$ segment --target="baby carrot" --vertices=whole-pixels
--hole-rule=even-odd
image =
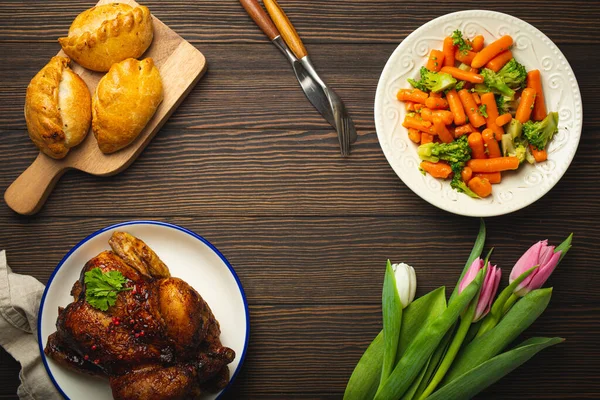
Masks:
[[[533,146],[531,144],[529,147],[532,154],[533,155],[536,162],[542,162],[547,160],[547,152],[544,148],[544,150],[539,150]]]
[[[429,92],[429,97],[433,97],[440,98],[442,97],[442,93],[438,92],[431,92],[430,94]]]
[[[474,83],[483,83],[484,79],[482,75],[476,74],[469,71],[464,71],[458,68],[454,67],[445,66],[440,71],[448,73],[456,79]]]
[[[497,72],[509,61],[513,58],[513,54],[510,50],[506,50],[495,57],[486,64],[485,67],[496,72]]]
[[[423,104],[419,103],[413,103],[413,107],[415,111],[420,111],[424,106]]]
[[[433,114],[432,110],[426,107],[424,107],[423,109],[422,107],[420,114],[422,119],[426,121],[431,122],[433,121]]]
[[[473,92],[472,95],[474,100],[477,105],[480,105],[481,103],[481,99],[478,93]]]
[[[428,161],[423,161],[420,165],[421,168],[435,178],[440,178],[444,179],[448,178],[451,173],[452,173],[452,169],[449,165],[442,162],[433,163]]]
[[[445,99],[441,98],[430,97],[426,100],[425,105],[429,108],[433,110],[434,109],[447,109],[448,107],[448,103]]]
[[[509,49],[509,47],[513,44],[513,40],[511,36],[505,35],[485,47],[479,52],[475,55],[470,65],[475,68],[480,68],[487,64],[491,60],[501,53]]]
[[[522,124],[529,120],[534,107],[536,93],[535,89],[531,88],[525,88],[522,92],[520,102],[515,115],[515,119],[519,120]]]
[[[455,89],[451,89],[453,90],[448,91],[446,95],[447,100],[451,111],[454,116],[454,122],[457,126],[460,125],[464,125],[466,122],[466,115],[463,106],[457,93]]]
[[[436,72],[440,70],[442,68],[443,64],[444,54],[442,51],[436,49],[432,49],[434,50],[431,50],[429,58],[426,67],[428,70]]]
[[[424,132],[422,132],[421,135],[421,144],[431,143],[434,141],[434,137],[432,134]]]
[[[468,144],[471,149],[472,153],[472,159],[486,159],[484,144],[481,133],[476,131],[469,134],[468,139]]]
[[[471,67],[470,66],[469,72],[476,74],[480,73],[479,72],[479,69]]]
[[[478,113],[478,107],[473,98],[472,94],[466,89],[463,89],[458,92],[459,96],[466,113],[469,117],[469,121],[473,127],[477,128],[487,123],[483,116]]]
[[[478,35],[474,37],[472,41],[472,48],[474,52],[478,52],[482,50],[484,46],[484,39],[483,35]]]
[[[413,128],[409,128],[408,131],[408,133],[409,139],[415,143],[419,144],[421,141],[421,131],[418,130]]]
[[[412,88],[414,89],[400,89],[397,95],[397,99],[401,101],[411,101],[417,103],[425,104],[426,99],[429,97],[428,94],[418,89]]]
[[[502,172],[496,172],[492,173],[476,173],[472,175],[475,177],[484,178],[488,180],[491,184],[496,184],[501,183],[502,178],[501,173]]]
[[[453,44],[453,40],[451,37],[447,37],[444,39],[443,46],[444,59],[443,62],[444,66],[451,66],[453,67],[455,63],[455,58],[454,56],[455,52],[455,48]]]
[[[532,118],[535,121],[540,121],[544,119],[547,115],[545,103],[545,99],[539,70],[532,70],[527,73],[527,87],[532,88],[536,91],[536,96]]]
[[[499,172],[507,170],[514,170],[518,169],[519,165],[519,159],[516,157],[496,157],[498,158],[484,159],[472,159],[467,162],[467,166],[471,168],[474,173],[484,173]]]
[[[406,128],[411,128],[419,130],[425,132],[430,133],[434,133],[431,122],[426,121],[410,116],[407,115],[404,120],[403,124],[402,125]]]
[[[470,66],[471,64],[473,59],[477,53],[472,51],[464,51],[456,50],[454,54],[454,58],[460,62]]]
[[[489,196],[492,192],[492,188],[490,183],[487,179],[479,177],[473,177],[468,183],[469,188],[476,194],[480,197],[484,198]]]
[[[410,101],[406,101],[408,102],[405,102],[405,107],[406,111],[414,111],[414,105],[415,103]]]
[[[487,127],[493,131],[495,135],[495,139],[499,141],[504,133],[504,131],[501,127],[496,124],[496,119],[498,118],[499,114],[496,103],[494,94],[490,92],[481,95],[481,99],[482,103],[485,107],[487,115],[486,120]]]
[[[440,118],[445,125],[449,125],[453,123],[453,117],[454,119],[452,112],[451,112],[447,110],[435,110],[432,115],[434,116],[432,117],[436,117]]]
[[[489,158],[494,158],[501,157],[502,155],[499,145],[492,130],[488,128],[483,131],[482,136],[484,143],[487,148]]]
[[[469,133],[473,132],[475,130],[471,124],[463,124],[465,125],[457,126],[455,129],[455,137],[458,137],[463,135]]]
[[[461,178],[463,181],[463,182],[467,183],[469,182],[473,175],[472,169],[468,167],[464,167],[461,172]]]
[[[512,120],[512,116],[510,113],[506,113],[497,117],[495,122],[496,124],[497,125],[501,127],[505,125],[511,121]]]
[[[444,110],[432,110],[428,108],[421,108],[421,115],[422,119],[426,121],[433,122],[433,118],[436,117],[440,118],[445,125],[450,125],[453,120],[453,115],[450,111]]]
[[[449,131],[445,125],[440,118],[434,116],[433,121],[433,127],[434,131],[438,136],[442,142],[447,143],[453,142],[454,138],[454,137]]]

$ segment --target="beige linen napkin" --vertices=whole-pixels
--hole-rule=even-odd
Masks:
[[[47,399],[52,400],[62,398],[50,380],[44,367],[40,355],[37,338],[37,321],[39,306],[44,289],[44,285],[31,276],[21,275],[13,273],[6,261],[6,251],[0,251],[0,345],[21,364],[20,378],[21,384],[18,389],[18,395],[20,399],[33,400]]]

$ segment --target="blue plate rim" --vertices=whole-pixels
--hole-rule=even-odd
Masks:
[[[142,220],[132,220],[111,225],[96,231],[84,238],[70,250],[61,260],[51,274],[45,287],[40,303],[37,327],[38,344],[43,364],[51,381],[59,392],[67,400],[71,400],[58,384],[53,375],[48,364],[42,341],[41,324],[45,299],[49,288],[57,273],[69,257],[73,253],[80,247],[87,242],[100,234],[113,229],[125,226],[136,225],[157,225],[177,230],[192,236],[206,245],[225,263],[236,282],[243,300],[246,319],[246,332],[244,345],[238,366],[231,377],[227,386],[221,391],[217,397],[218,400],[225,394],[232,385],[243,365],[247,352],[249,342],[250,330],[250,316],[247,298],[239,277],[225,256],[211,243],[206,239],[194,232],[178,225],[162,221]]]

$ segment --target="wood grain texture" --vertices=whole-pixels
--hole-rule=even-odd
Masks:
[[[581,43],[600,44],[600,28],[593,17],[600,14],[600,4],[596,1],[577,0],[571,1],[548,1],[541,4],[533,0],[508,0],[501,3],[493,0],[444,2],[432,0],[413,2],[382,0],[330,0],[326,1],[302,0],[281,0],[281,5],[292,20],[302,38],[308,43],[324,42],[347,43],[398,43],[411,32],[429,20],[448,13],[468,9],[487,9],[507,13],[523,19],[537,27],[557,43]],[[266,42],[264,35],[253,23],[237,1],[218,2],[207,0],[188,2],[181,0],[167,1],[150,0],[140,2],[149,7],[154,14],[186,39],[198,43]],[[0,18],[3,22],[0,28],[0,40],[5,41],[55,42],[55,38],[64,35],[75,16],[89,7],[92,2],[83,0],[54,0],[35,3],[31,1],[5,0],[0,5]]]
[[[556,43],[572,65],[582,93],[585,123],[578,152],[569,171],[549,194],[531,206],[511,215],[487,219],[489,247],[496,247],[493,259],[503,270],[503,285],[516,258],[531,244],[546,237],[553,244],[575,231],[574,248],[547,283],[555,288],[549,309],[525,334],[566,337],[565,343],[545,351],[476,399],[600,399],[600,352],[596,343],[600,332],[600,292],[596,289],[600,214],[600,157],[600,102],[600,80],[596,79],[600,56],[599,2],[519,1],[408,2],[387,0],[279,0],[301,36],[321,76],[342,96],[360,132],[351,158],[341,159],[335,133],[305,99],[287,62],[252,21],[238,1],[142,1],[178,34],[191,41],[210,61],[209,71],[130,168],[115,177],[95,177],[73,170],[62,177],[45,208],[34,218],[20,216],[0,204],[0,247],[7,250],[9,264],[16,272],[32,275],[44,282],[67,251],[89,233],[111,224],[133,219],[155,219],[179,224],[201,234],[219,248],[236,269],[248,296],[252,323],[250,348],[245,366],[226,399],[339,399],[356,361],[381,327],[380,300],[384,260],[406,261],[418,268],[418,295],[444,284],[452,289],[477,232],[478,220],[451,215],[427,204],[407,188],[391,170],[378,144],[373,119],[373,103],[378,78],[390,54],[407,34],[432,18],[460,9],[481,8],[507,12],[537,26]],[[0,52],[8,62],[0,63],[0,189],[4,190],[38,154],[27,136],[22,112],[26,86],[33,75],[60,49],[54,39],[65,34],[73,18],[93,2],[81,0],[49,0],[44,2],[0,1]],[[18,365],[0,349],[0,399],[14,399],[18,380]]]

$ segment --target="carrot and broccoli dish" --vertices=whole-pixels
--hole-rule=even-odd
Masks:
[[[400,89],[396,97],[405,103],[407,114],[402,124],[407,129],[410,140],[417,144],[421,170],[435,178],[450,179],[452,188],[475,198],[489,196],[492,192],[492,185],[501,182],[503,172],[517,169],[525,162],[533,164],[547,160],[547,146],[558,129],[558,112],[547,113],[539,70],[528,70],[514,58],[511,49],[513,42],[512,36],[506,35],[485,46],[483,35],[476,36],[471,40],[465,39],[460,31],[456,29],[451,36],[444,38],[442,50],[432,49],[425,66],[420,68],[420,80],[408,79],[412,89]]]

